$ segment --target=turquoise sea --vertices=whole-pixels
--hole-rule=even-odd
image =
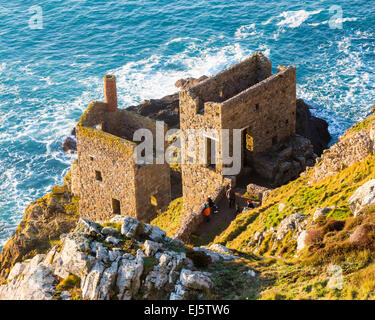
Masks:
[[[145,99],[162,97],[175,91],[174,84],[176,80],[189,76],[211,75],[257,51],[261,51],[273,61],[275,70],[278,64],[297,66],[298,96],[315,105],[314,114],[327,120],[330,125],[330,130],[335,139],[354,123],[367,115],[375,100],[375,2],[367,0],[337,1],[300,1],[198,0],[139,0],[135,1],[119,0],[50,0],[40,1],[0,0],[0,248],[16,229],[27,203],[49,192],[53,185],[61,183],[73,157],[61,152],[61,144],[89,102],[94,99],[103,99],[102,76],[110,71],[118,77],[119,100],[122,108]]]

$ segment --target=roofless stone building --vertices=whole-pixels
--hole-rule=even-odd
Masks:
[[[170,171],[168,164],[154,164],[138,165],[134,160],[133,156],[137,143],[133,141],[133,134],[137,129],[146,128],[155,134],[155,123],[151,120],[117,108],[116,80],[113,75],[104,76],[105,102],[93,101],[81,117],[76,127],[78,161],[72,165],[72,192],[80,197],[79,206],[80,216],[96,220],[105,220],[116,214],[130,215],[140,220],[147,221],[153,218],[158,212],[166,209],[171,200]]]

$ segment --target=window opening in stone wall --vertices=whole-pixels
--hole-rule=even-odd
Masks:
[[[113,214],[117,214],[117,215],[121,214],[120,201],[116,199],[112,199],[112,206]]]
[[[259,111],[259,107],[260,108],[258,103],[257,105],[256,103],[255,107],[256,111]]]
[[[243,162],[244,166],[248,166],[250,163],[254,149],[254,140],[251,132],[251,128],[249,127],[242,131],[242,140],[243,158]]]
[[[95,171],[96,180],[99,181],[103,181],[102,174],[100,171]]]
[[[157,198],[153,195],[152,194],[150,201],[152,206],[157,207],[158,205]]]
[[[207,137],[206,140],[206,163],[207,163],[209,168],[216,169],[216,141],[213,139]]]

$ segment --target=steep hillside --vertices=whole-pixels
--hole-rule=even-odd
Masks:
[[[375,287],[375,279],[372,273],[375,268],[375,195],[375,174],[374,131],[375,115],[371,116],[349,129],[330,149],[325,151],[314,167],[307,170],[296,180],[273,191],[259,208],[240,213],[225,232],[215,238],[214,243],[225,245],[231,249],[262,256],[268,261],[262,272],[272,283],[263,288],[259,297],[266,299],[293,299],[297,298],[330,299],[364,299],[373,298],[372,292]]]

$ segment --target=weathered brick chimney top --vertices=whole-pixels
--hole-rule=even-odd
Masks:
[[[117,100],[116,77],[113,75],[105,75],[103,79],[104,83],[105,103],[107,103],[107,111],[112,112],[116,112],[118,107]]]

